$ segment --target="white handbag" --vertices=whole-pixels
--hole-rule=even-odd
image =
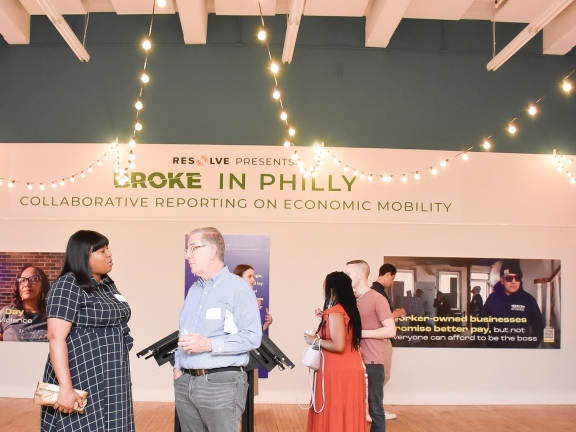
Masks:
[[[311,400],[309,406],[302,406],[298,401],[298,396],[297,394],[296,401],[299,407],[303,409],[308,409],[312,407],[317,414],[323,411],[325,403],[324,384],[324,375],[323,371],[324,367],[324,356],[321,349],[321,339],[317,338],[313,342],[311,346],[307,347],[304,352],[302,358],[302,365],[309,367],[309,382],[311,390]],[[316,375],[319,370],[322,372],[322,377],[321,381],[322,389],[322,406],[318,409],[316,405]],[[301,365],[300,370],[298,384],[298,394],[300,390],[301,373],[303,369]]]
[[[320,339],[316,338],[313,342],[311,346],[307,347],[303,354],[302,359],[302,363],[306,366],[316,371],[320,370],[320,366],[323,355],[321,351],[320,343]],[[318,341],[317,345],[314,344]]]

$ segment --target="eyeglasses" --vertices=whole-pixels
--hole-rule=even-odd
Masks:
[[[514,280],[518,281],[516,282],[521,282],[521,277],[517,275],[507,275],[503,277],[506,282],[511,282]]]
[[[188,248],[185,248],[185,255],[189,255],[188,254],[192,255],[195,251],[196,249],[207,246],[209,245],[201,244],[203,245],[193,246],[188,246]]]
[[[22,285],[26,280],[28,283],[28,284],[37,283],[41,281],[41,277],[37,275],[34,275],[27,278],[25,277],[20,277],[16,279],[18,285]]]

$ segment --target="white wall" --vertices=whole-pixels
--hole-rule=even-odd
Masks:
[[[514,201],[510,202],[502,179],[491,178],[470,191],[488,209],[481,215],[462,193],[460,184],[472,185],[474,172],[486,172],[489,165],[510,166],[520,172],[541,156],[514,155],[516,163],[510,164],[511,155],[482,155],[488,165],[480,165],[443,182],[459,184],[450,198],[460,209],[456,219],[443,222],[437,218],[407,223],[382,219],[374,221],[290,221],[268,217],[252,221],[234,221],[234,215],[217,213],[208,218],[191,211],[174,218],[129,220],[118,215],[112,220],[101,214],[91,220],[87,212],[75,218],[72,210],[64,218],[42,215],[41,209],[32,209],[26,218],[6,188],[0,189],[0,202],[10,205],[0,207],[0,251],[62,252],[70,235],[78,229],[94,229],[109,237],[115,265],[111,275],[131,305],[134,314],[129,324],[136,342],[131,356],[134,396],[136,400],[173,401],[170,365],[158,367],[153,360],[136,359],[135,353],[176,329],[178,316],[183,300],[183,236],[193,228],[214,224],[225,234],[266,234],[271,238],[270,305],[274,320],[269,335],[298,366],[304,346],[301,335],[305,329],[315,328],[314,308],[321,306],[321,289],[324,276],[329,272],[343,269],[346,260],[365,259],[371,264],[373,277],[384,256],[420,256],[554,258],[562,261],[562,304],[564,312],[576,309],[576,257],[573,252],[576,235],[572,217],[574,209],[573,189],[546,167],[540,167],[540,177],[528,181],[512,180]],[[562,317],[562,348],[557,350],[398,348],[394,349],[392,377],[385,390],[386,404],[576,404],[576,375],[572,373],[576,349],[576,314],[564,313]],[[0,347],[0,397],[31,397],[37,381],[41,380],[48,344],[1,342]],[[268,380],[260,380],[257,403],[295,403],[299,369],[281,372],[275,369]],[[514,214],[514,208],[538,208],[541,202],[558,202],[557,209],[549,216],[540,210],[525,217],[523,213]],[[538,181],[555,185],[539,192]],[[438,364],[451,365],[435,374]],[[492,190],[479,193],[483,186]],[[493,211],[498,215],[492,219],[488,217]],[[529,160],[524,166],[517,160]],[[307,385],[303,376],[302,387]]]
[[[376,269],[385,253],[393,255],[434,256],[448,254],[454,256],[515,256],[521,249],[525,258],[556,256],[562,260],[564,289],[562,293],[564,310],[571,310],[576,303],[576,297],[570,288],[576,276],[572,250],[576,235],[575,229],[488,226],[478,227],[379,224],[237,223],[218,223],[221,232],[233,234],[269,234],[271,238],[270,301],[274,319],[270,332],[272,338],[297,365],[304,347],[301,336],[303,330],[316,326],[313,310],[321,305],[322,278],[330,271],[342,269],[346,260],[364,258]],[[183,280],[182,235],[194,227],[208,225],[211,221],[172,222],[83,221],[79,222],[42,221],[0,221],[1,236],[0,249],[11,251],[62,251],[70,233],[82,228],[98,230],[110,238],[115,265],[112,275],[121,291],[129,300],[134,313],[130,325],[136,342],[131,359],[135,400],[173,400],[169,365],[160,368],[151,360],[136,359],[134,353],[176,329],[178,315],[182,302]],[[509,404],[548,403],[561,404],[576,403],[576,376],[570,372],[576,354],[574,314],[563,314],[562,348],[558,350],[519,350],[400,348],[394,350],[392,377],[386,388],[386,402],[393,404]],[[28,397],[32,394],[36,381],[41,380],[48,345],[4,342],[0,346],[0,396]],[[295,403],[298,371],[274,371],[268,380],[261,380],[257,403]],[[438,374],[430,374],[436,364],[450,363],[450,368]],[[435,240],[440,234],[452,240],[439,246]],[[482,379],[467,379],[473,374],[480,374]],[[464,237],[475,241],[460,242]]]

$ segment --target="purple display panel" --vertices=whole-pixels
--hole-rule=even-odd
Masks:
[[[261,322],[264,323],[266,308],[270,308],[269,288],[270,246],[270,237],[266,235],[224,235],[226,248],[225,255],[225,263],[231,273],[238,264],[247,264],[251,266],[255,269],[256,286],[254,288],[255,296],[262,298],[262,307],[260,311]],[[190,267],[185,259],[185,296],[189,289],[198,278],[190,272]],[[259,378],[267,378],[268,374],[264,368],[259,368]],[[185,247],[187,246],[188,238],[188,234],[185,237]]]

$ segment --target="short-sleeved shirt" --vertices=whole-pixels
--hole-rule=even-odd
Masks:
[[[14,305],[4,307],[0,311],[0,332],[3,336],[3,341],[38,341],[47,342],[47,320],[45,314],[39,313],[27,313],[23,310],[18,308]]]
[[[392,313],[388,302],[385,297],[374,290],[370,289],[357,299],[357,304],[361,318],[363,330],[374,330],[383,327],[381,322],[387,319],[392,319]],[[361,348],[366,364],[384,364],[384,344],[382,340],[378,339],[367,338],[361,340]]]

